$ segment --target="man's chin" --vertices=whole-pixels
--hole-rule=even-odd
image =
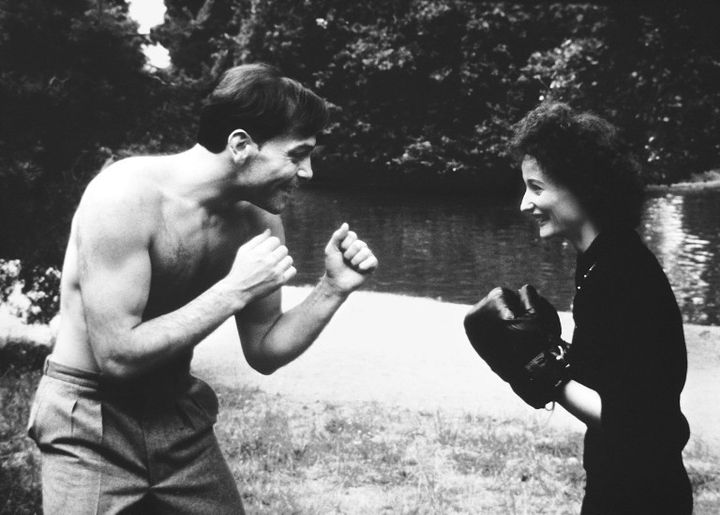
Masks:
[[[283,211],[286,206],[286,203],[281,203],[273,201],[250,201],[254,206],[272,214],[279,214]]]
[[[286,208],[290,201],[290,196],[288,195],[281,198],[275,198],[268,202],[264,209],[269,212],[273,214],[280,214]]]

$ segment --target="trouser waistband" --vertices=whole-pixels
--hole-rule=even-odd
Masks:
[[[44,374],[50,377],[77,385],[93,388],[100,388],[101,382],[99,373],[69,366],[52,361],[48,356],[44,365]]]
[[[48,356],[45,361],[44,374],[55,379],[83,387],[89,388],[115,396],[125,397],[144,396],[158,397],[183,391],[189,387],[193,379],[188,369],[177,367],[172,367],[155,371],[151,374],[130,379],[126,381],[121,381],[108,378],[97,372],[82,369],[55,362]]]

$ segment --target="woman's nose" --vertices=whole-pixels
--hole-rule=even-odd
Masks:
[[[523,212],[528,212],[532,210],[534,206],[529,198],[528,191],[526,190],[521,200],[520,207],[520,211]]]

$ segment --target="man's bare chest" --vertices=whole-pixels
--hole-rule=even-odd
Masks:
[[[239,247],[252,236],[248,225],[237,220],[219,220],[192,219],[177,223],[166,223],[157,231],[150,246],[151,274],[150,304],[163,311],[175,304],[182,305],[206,290],[227,274],[231,267]]]

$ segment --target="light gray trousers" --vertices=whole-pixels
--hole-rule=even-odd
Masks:
[[[214,514],[243,514],[243,508],[236,484],[220,450],[213,429],[218,409],[217,397],[207,384],[187,374],[163,377],[161,373],[148,382],[123,385],[104,385],[97,374],[61,365],[48,360],[31,409],[28,431],[42,453],[42,474],[43,508],[46,515],[131,513]]]

